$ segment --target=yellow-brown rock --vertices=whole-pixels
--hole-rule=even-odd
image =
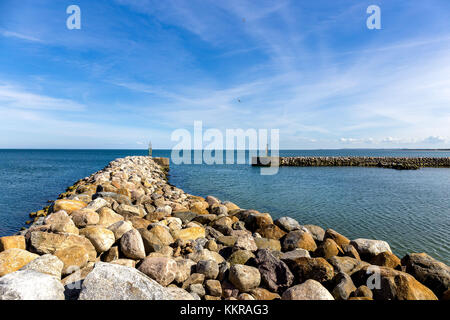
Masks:
[[[9,236],[1,237],[0,240],[0,252],[3,251],[14,248],[19,249],[25,250],[26,248],[25,237],[23,236],[17,235],[19,236]]]
[[[401,261],[396,255],[390,252],[386,251],[378,254],[370,260],[371,264],[381,266],[387,267],[395,269],[396,267],[400,265]]]
[[[40,254],[53,254],[56,250],[74,246],[75,245],[79,245],[85,247],[89,254],[89,261],[95,261],[97,253],[92,243],[86,237],[78,235],[68,234],[58,234],[50,233],[39,231],[32,231],[30,238],[30,245],[33,250],[34,251]]]
[[[205,236],[205,229],[202,227],[192,227],[188,228],[179,230],[176,230],[172,232],[173,237],[176,241],[177,239],[184,240],[195,240],[199,238],[204,238]]]
[[[332,229],[327,229],[324,236],[324,240],[328,238],[333,240],[338,246],[343,247],[341,246],[346,245],[350,244],[350,240],[346,237],[344,236]]]
[[[98,215],[99,213],[99,220],[98,225],[100,225],[106,227],[106,228],[119,221],[125,220],[124,219],[124,217],[116,213],[116,212],[109,208],[105,207],[104,207],[99,210]]]
[[[208,203],[205,201],[197,201],[190,204],[190,211],[199,214],[209,214],[208,210],[205,208],[208,208]]]
[[[100,253],[104,252],[110,249],[115,242],[115,237],[112,231],[102,227],[90,226],[80,230],[80,234],[85,236],[88,240],[89,239],[99,254]]]
[[[74,200],[60,199],[62,200],[56,200],[53,206],[53,212],[57,212],[58,211],[63,210],[70,214],[74,211],[79,210],[86,207],[87,205],[86,203],[82,201]]]
[[[84,246],[73,246],[65,248],[54,251],[54,255],[57,257],[65,264],[62,271],[62,275],[70,274],[86,266],[89,260],[89,254]]]
[[[265,225],[255,231],[261,235],[261,236],[265,238],[278,240],[287,234],[277,226],[274,224],[267,224]]]
[[[30,262],[39,257],[39,255],[31,253],[25,250],[16,248],[13,248],[0,252],[0,277],[18,270]]]
[[[255,298],[257,300],[268,300],[281,299],[280,295],[276,293],[271,292],[266,289],[262,288],[255,288],[250,291],[250,295],[251,293]]]

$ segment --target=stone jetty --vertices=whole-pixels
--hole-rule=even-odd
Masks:
[[[424,253],[411,253],[401,259],[394,254],[386,241],[360,238],[350,239],[334,230],[314,225],[304,225],[288,216],[273,220],[271,214],[243,208],[229,201],[222,201],[210,195],[205,198],[188,194],[167,182],[165,161],[162,167],[150,157],[135,156],[114,160],[104,169],[78,181],[49,206],[32,215],[34,220],[30,227],[15,235],[0,238],[0,300],[14,299],[133,300],[386,300],[450,300],[450,267]]]
[[[317,167],[330,166],[373,167],[388,168],[402,170],[415,170],[424,167],[446,168],[450,168],[450,157],[380,157],[347,157],[339,156],[337,157],[252,157],[252,165],[257,166],[268,166],[278,160],[279,166]]]

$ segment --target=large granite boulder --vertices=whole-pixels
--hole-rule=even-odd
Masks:
[[[420,282],[431,289],[439,297],[441,297],[445,291],[450,289],[450,267],[443,263],[438,261],[424,253],[413,253],[405,256],[400,262],[406,267],[406,272],[412,275]]]
[[[318,282],[314,280],[310,279],[301,284],[292,287],[285,291],[282,296],[282,300],[334,300],[334,299],[330,292],[322,285]]]
[[[285,263],[277,258],[267,249],[265,249],[256,251],[255,263],[261,275],[262,284],[267,288],[272,291],[277,292],[282,292],[291,286],[294,280],[294,276]]]
[[[6,275],[0,278],[0,300],[64,300],[64,288],[59,279],[53,276],[32,270],[21,270]]]
[[[437,298],[433,291],[419,282],[412,276],[410,274],[385,267],[371,266],[366,266],[352,275],[352,280],[356,286],[366,285],[372,290],[374,299],[387,300],[437,300]]]
[[[383,252],[387,252],[391,253],[392,252],[389,245],[386,241],[380,240],[376,240],[359,238],[351,241],[350,244],[354,246],[363,260],[369,261],[370,259]]]
[[[163,287],[155,281],[136,269],[115,264],[98,262],[90,273],[86,277],[83,282],[79,300],[171,300],[174,298],[167,289]]]
[[[53,254],[56,250],[65,248],[70,247],[76,245],[80,245],[85,247],[89,254],[89,261],[95,261],[97,253],[95,248],[89,240],[83,236],[68,234],[56,234],[39,231],[32,231],[30,239],[30,246],[33,251],[39,254]]]
[[[33,260],[39,257],[37,254],[34,254],[22,249],[12,248],[7,250],[0,252],[0,277],[18,270]]]

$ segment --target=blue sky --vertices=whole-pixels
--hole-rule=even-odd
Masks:
[[[194,120],[202,120],[205,129],[251,128],[280,129],[280,147],[305,149],[326,148],[441,148],[450,146],[450,0],[405,1],[325,0],[306,1],[294,0],[260,1],[164,0],[56,1],[0,0],[0,148],[144,148],[150,138],[155,148],[169,148],[177,143],[170,140],[171,132],[181,128],[192,130]],[[370,30],[366,28],[367,7],[373,3],[381,8],[381,30]],[[68,30],[66,8],[74,3],[81,8],[81,30]]]

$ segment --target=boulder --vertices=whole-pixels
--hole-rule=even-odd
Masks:
[[[102,226],[106,228],[119,221],[125,220],[124,219],[124,217],[116,213],[116,212],[109,208],[105,207],[102,207],[98,212],[99,216],[99,220],[98,225]]]
[[[37,254],[34,254],[22,249],[13,248],[0,252],[0,278],[8,274],[16,271],[23,267],[29,263],[33,260],[39,257]]]
[[[128,258],[136,260],[145,258],[146,254],[143,240],[139,232],[135,229],[132,229],[127,232],[121,237],[120,244],[121,252]]]
[[[374,299],[387,300],[437,300],[436,295],[428,288],[415,279],[414,277],[406,273],[385,267],[371,266],[364,267],[352,275],[352,280],[356,286],[365,285],[372,290]]]
[[[209,195],[205,198],[205,200],[211,208],[214,204],[220,204],[220,200],[217,198],[213,196]]]
[[[341,246],[346,245],[350,244],[350,240],[346,237],[344,236],[332,229],[328,229],[325,231],[324,240],[328,238],[333,240],[338,246],[343,247]]]
[[[82,235],[89,239],[95,248],[98,253],[104,252],[110,249],[115,242],[115,237],[113,232],[105,228],[96,226],[90,226],[80,230],[80,235]]]
[[[242,250],[255,251],[258,249],[254,239],[252,235],[246,233],[237,237],[237,239],[234,245],[234,250]]]
[[[148,228],[151,223],[151,222],[143,218],[139,217],[129,217],[131,218],[127,218],[127,221],[132,223],[133,228],[137,229],[144,228],[144,229]]]
[[[282,296],[282,300],[335,300],[331,294],[325,287],[315,280],[309,279],[303,283],[292,287],[285,291]]]
[[[355,248],[355,247],[349,244],[345,245],[345,244],[341,246],[342,252],[343,250],[343,255],[346,256],[357,259],[357,260],[361,260],[361,259],[358,252]]]
[[[281,251],[281,244],[279,240],[263,238],[254,238],[254,240],[256,244],[258,249],[269,249],[275,251]]]
[[[189,292],[198,296],[201,297],[205,296],[206,293],[205,289],[202,284],[191,284],[189,287]]]
[[[234,252],[233,252],[228,259],[228,263],[229,261],[230,265],[241,264],[246,264],[248,260],[255,257],[255,256],[251,251],[247,250],[238,250]]]
[[[108,203],[105,199],[101,198],[96,198],[89,203],[86,208],[95,211],[97,211],[102,208],[106,206],[108,206]]]
[[[357,289],[353,283],[353,282],[351,278],[348,274],[344,273],[338,273],[333,280],[335,282],[335,286],[332,292],[332,294],[336,300],[347,300],[353,292]]]
[[[173,297],[168,290],[160,285],[155,281],[151,279],[144,274],[133,268],[108,263],[98,262],[90,273],[84,279],[80,295],[78,300],[172,300]]]
[[[146,257],[142,262],[138,269],[140,271],[156,281],[163,286],[167,286],[175,280],[177,273],[177,269],[178,269],[176,261],[170,258],[164,257]]]
[[[131,259],[117,259],[110,262],[112,264],[116,264],[128,267],[135,268],[136,264],[136,261]]]
[[[90,225],[95,225],[99,223],[100,219],[98,213],[91,209],[84,208],[86,209],[84,209],[79,210],[75,211],[71,214],[71,218],[75,225],[79,228],[83,228]],[[102,198],[97,198],[100,199]]]
[[[257,288],[250,290],[250,294],[255,297],[256,300],[270,300],[281,299],[280,295],[276,293],[270,292],[269,290],[262,288]]]
[[[19,249],[25,250],[26,248],[25,237],[21,235],[17,235],[15,236],[8,236],[0,237],[0,252],[3,251],[14,248]]]
[[[197,263],[189,259],[179,259],[177,260],[176,261],[177,265],[177,269],[174,281],[178,283],[182,283],[188,279]]]
[[[439,297],[443,296],[444,292],[450,288],[450,267],[443,263],[438,261],[424,253],[413,253],[405,256],[401,261],[402,265],[404,265],[406,272],[412,275],[420,282],[432,290]]]
[[[188,279],[183,282],[182,287],[184,289],[186,289],[190,287],[190,285],[195,284],[203,284],[205,277],[203,274],[196,273],[192,273],[188,278]]]
[[[351,295],[351,297],[362,297],[373,298],[373,294],[371,290],[366,286],[364,285],[360,285]]]
[[[51,275],[32,270],[21,270],[6,275],[0,278],[0,300],[64,300],[64,288],[59,279]]]
[[[259,229],[256,230],[256,232],[265,238],[278,240],[282,238],[282,237],[286,235],[286,232],[279,228],[277,225],[273,224],[267,224],[269,225],[265,225]]]
[[[96,252],[95,248],[89,240],[83,236],[67,234],[56,234],[48,233],[40,231],[32,231],[30,238],[30,243],[31,249],[39,254],[53,254],[56,250],[65,248],[70,247],[76,245],[80,245],[85,247],[89,254],[89,261],[95,261],[97,252]]]
[[[322,257],[326,259],[328,259],[339,254],[343,254],[343,252],[341,248],[334,242],[334,240],[328,238],[323,241],[319,246],[314,253],[314,256],[318,257]]]
[[[219,266],[217,262],[213,260],[201,260],[197,262],[196,268],[196,272],[199,273],[204,274],[206,279],[216,279],[219,273]]]
[[[125,233],[133,229],[133,228],[132,224],[128,221],[122,221],[124,220],[114,223],[108,227],[108,230],[112,231],[117,242]]]
[[[119,214],[125,218],[138,217],[142,217],[141,211],[140,211],[138,206],[128,205],[124,204],[120,204],[119,206],[116,210],[118,214]]]
[[[301,228],[301,226],[298,222],[298,221],[290,217],[282,217],[278,219],[273,223],[282,229],[287,232],[289,232],[302,229]]]
[[[213,260],[220,264],[221,263],[225,261],[225,260],[219,253],[206,249],[202,249],[202,250],[191,253],[188,256],[188,258],[196,262],[200,261],[201,260]]]
[[[271,254],[270,250],[266,249],[263,249],[256,252],[255,262],[261,276],[262,284],[267,288],[272,291],[277,292],[282,292],[291,286],[294,280],[294,276],[286,264]]]
[[[380,253],[373,257],[370,261],[371,264],[374,265],[382,266],[392,268],[394,269],[400,266],[401,262],[399,258],[391,252],[386,251]]]
[[[299,258],[304,257],[310,258],[309,250],[308,252],[307,250],[298,248],[299,249],[296,249],[282,253],[279,258],[285,262]]]
[[[72,273],[86,266],[89,260],[89,254],[85,247],[81,246],[75,246],[59,249],[54,252],[54,256],[63,262],[63,266],[62,275],[67,275]]]
[[[379,240],[365,239],[359,238],[359,239],[352,240],[350,244],[354,246],[358,252],[362,259],[367,261],[374,257],[378,254],[382,252],[387,252],[391,253],[392,252],[389,245],[386,241]]]
[[[221,203],[226,206],[229,212],[232,211],[241,209],[237,206],[237,205],[229,201],[224,201],[226,202]]]
[[[205,281],[205,285],[206,293],[207,293],[212,296],[214,296],[221,297],[222,293],[222,287],[220,281],[211,279],[209,279]]]
[[[287,261],[290,268],[300,283],[301,283],[309,279],[312,279],[322,283],[326,282],[330,280],[334,277],[334,272],[333,268],[325,259],[321,258],[311,258],[303,257]]]
[[[325,230],[319,226],[313,225],[304,225],[305,228],[310,231],[315,241],[323,242],[325,234]]]
[[[154,227],[149,230],[145,229],[138,229],[142,237],[144,244],[145,250],[147,254],[151,252],[157,251],[157,249],[163,246],[167,246],[173,244],[174,240],[168,228],[164,226],[159,225],[155,225]]]
[[[171,301],[172,300],[200,300],[191,294],[185,290],[181,288],[175,287],[167,287],[166,290],[172,297]]]
[[[310,251],[315,251],[317,248],[316,244],[311,234],[302,230],[296,230],[288,233],[284,239],[282,245],[283,251],[290,251],[299,248],[304,249]]]
[[[196,213],[191,212],[187,211],[188,212],[177,212],[173,213],[173,216],[178,218],[181,219],[183,224],[185,224],[189,222],[198,216]],[[157,219],[159,220],[163,219],[161,218],[162,219]]]
[[[242,292],[247,292],[254,288],[258,287],[261,281],[261,277],[260,273],[258,269],[253,267],[244,265],[237,264],[230,267],[229,276],[229,281],[237,288]]]
[[[175,240],[179,239],[182,240],[195,240],[199,238],[205,238],[205,229],[202,227],[192,227],[183,229],[179,230],[172,231],[172,235]]]
[[[56,211],[58,212],[53,213],[45,218],[44,223],[49,226],[49,227],[52,232],[59,233],[69,233],[78,235],[79,231],[75,224],[72,220],[70,216],[64,211]]]
[[[49,254],[45,254],[33,260],[19,270],[33,270],[42,273],[50,275],[61,279],[62,272],[64,264],[59,258],[53,255]]]
[[[52,206],[52,212],[57,212],[61,210],[63,210],[68,214],[70,215],[73,211],[79,210],[86,207],[87,205],[86,203],[82,201],[72,200],[61,199],[55,201]]]
[[[364,267],[369,265],[368,263],[354,258],[348,257],[340,257],[334,256],[327,260],[333,267],[334,269],[337,273],[342,272],[351,275],[356,272],[360,270]]]

